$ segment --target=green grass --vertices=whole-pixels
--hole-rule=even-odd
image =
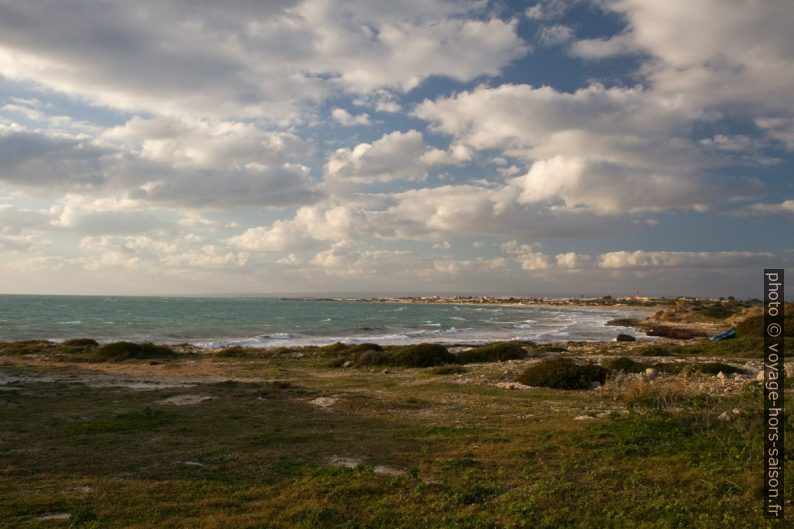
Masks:
[[[422,371],[386,377],[377,369],[334,370],[322,366],[335,352],[315,350],[316,356],[294,357],[264,354],[256,363],[230,358],[180,356],[165,366],[172,377],[185,368],[195,386],[139,391],[123,387],[90,386],[71,378],[102,366],[69,363],[50,368],[24,356],[0,359],[0,371],[12,375],[51,375],[51,381],[25,380],[0,393],[0,527],[67,527],[77,519],[87,527],[188,529],[323,528],[454,529],[534,528],[557,529],[777,528],[761,516],[762,401],[759,383],[750,383],[741,395],[661,394],[654,387],[625,403],[629,411],[583,422],[572,419],[593,410],[615,410],[625,405],[606,394],[541,388],[509,392],[483,382],[463,384]],[[167,406],[161,400],[184,393],[215,397],[192,406]],[[506,367],[474,364],[462,375],[478,382],[481,375]],[[332,457],[357,458],[362,464],[352,469],[329,465]],[[338,402],[326,410],[310,403],[319,396],[337,396]],[[141,364],[113,364],[113,371],[128,370],[140,379]],[[789,499],[794,489],[794,469],[787,461],[786,488]],[[36,521],[38,515],[67,512],[73,519]],[[406,472],[394,477],[375,473],[381,464]],[[731,422],[718,420],[720,413],[736,408],[742,410]],[[205,368],[212,377],[197,383],[193,370]],[[218,371],[242,380],[216,381]]]
[[[101,417],[79,424],[75,426],[76,431],[83,433],[107,433],[130,432],[142,432],[151,430],[171,423],[176,417],[175,413],[165,411],[157,409],[145,408],[146,409],[118,414],[106,418]]]

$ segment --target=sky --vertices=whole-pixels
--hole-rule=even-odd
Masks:
[[[318,293],[576,295],[628,294],[762,297],[763,268],[790,268],[794,258],[794,38],[794,0],[540,0],[519,1],[162,0],[157,2],[0,0],[0,293],[162,295]]]

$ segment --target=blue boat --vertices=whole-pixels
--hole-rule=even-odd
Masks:
[[[715,335],[711,337],[711,340],[718,341],[735,338],[736,336],[736,331],[735,329],[731,329],[727,331],[720,334]]]

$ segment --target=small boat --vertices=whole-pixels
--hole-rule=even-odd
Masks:
[[[731,329],[729,330],[724,332],[713,336],[712,335],[711,340],[718,341],[735,338],[736,336],[736,331],[735,329]]]

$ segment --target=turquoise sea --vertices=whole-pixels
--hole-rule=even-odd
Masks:
[[[478,343],[500,340],[525,339],[548,341],[584,340],[610,340],[618,333],[633,330],[603,325],[609,319],[638,316],[645,313],[636,309],[626,309],[436,304],[408,304],[356,301],[299,300],[268,298],[133,297],[111,296],[34,296],[0,295],[0,341],[35,339],[61,340],[78,337],[91,337],[101,341],[128,340],[162,342],[189,342],[208,347],[236,344],[257,346],[322,344],[338,341],[392,344],[425,342]]]

